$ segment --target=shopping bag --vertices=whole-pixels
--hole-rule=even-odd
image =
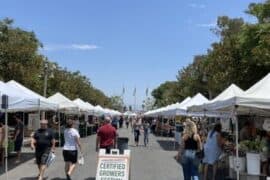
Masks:
[[[56,156],[53,152],[50,152],[47,159],[46,164],[48,168],[55,160]]]
[[[81,155],[78,160],[78,164],[80,165],[84,165],[84,157]]]

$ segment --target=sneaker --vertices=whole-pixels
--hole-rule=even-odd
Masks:
[[[66,178],[67,180],[71,180],[71,179],[70,175],[66,174]]]

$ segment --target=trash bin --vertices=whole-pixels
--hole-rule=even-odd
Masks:
[[[117,142],[117,147],[119,150],[120,154],[123,154],[124,152],[124,150],[128,149],[128,143],[129,139],[126,137],[118,137]]]

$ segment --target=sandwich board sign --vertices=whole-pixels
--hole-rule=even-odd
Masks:
[[[97,166],[96,180],[129,180],[130,168],[130,150],[126,150],[125,149],[124,154],[119,154],[119,150],[117,149],[113,149],[110,154],[106,154],[104,149],[100,149]]]

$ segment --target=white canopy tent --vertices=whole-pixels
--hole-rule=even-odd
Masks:
[[[89,107],[84,101],[79,98],[76,99],[72,101],[79,107],[80,112],[87,113],[91,113],[91,109]]]
[[[49,110],[56,111],[58,108],[58,104],[55,103],[48,100],[44,97],[33,91],[27,88],[21,84],[13,80],[10,81],[6,83],[6,84],[16,90],[22,93],[23,94],[27,95],[34,98],[39,99],[39,110],[45,110],[43,111]]]
[[[136,117],[137,115],[137,114],[131,111],[126,111],[126,112],[122,114],[125,116],[132,117]]]
[[[187,109],[189,106],[200,105],[209,102],[207,98],[205,97],[200,93],[199,93],[192,97],[191,99],[187,100],[179,105],[175,107],[174,108],[164,112],[162,114],[166,116],[179,116],[177,115],[185,116],[189,116],[193,114],[188,113]]]
[[[89,115],[94,115],[94,113],[95,107],[91,104],[87,102],[85,102],[85,103],[89,110]]]
[[[11,87],[4,83],[5,82],[0,81],[0,95],[7,95],[8,97],[8,110],[9,112],[22,111],[30,111],[37,110],[39,107],[39,99],[37,98],[32,97],[18,90]],[[1,103],[2,105],[2,102]]]
[[[99,105],[98,105],[94,107],[95,109],[94,110],[94,114],[98,116],[100,116],[106,114],[106,111]]]
[[[239,114],[261,114],[259,115],[265,114],[269,115],[270,113],[269,111],[270,107],[270,73],[242,94],[233,96],[233,97],[212,103],[207,105],[206,109],[210,111],[231,112],[236,109],[238,115]]]
[[[207,103],[201,105],[193,106],[189,107],[188,110],[191,114],[195,114],[203,116],[214,117],[226,117],[230,116],[230,113],[224,113],[216,111],[215,110],[209,111],[208,107],[215,107],[218,102],[223,101],[229,99],[233,97],[240,96],[244,94],[244,91],[240,88],[234,84],[232,84],[222,92],[215,98]]]
[[[239,152],[238,137],[239,133],[238,132],[238,120],[237,115],[245,114],[256,115],[265,115],[269,116],[270,114],[269,110],[270,108],[270,73],[267,75],[262,79],[251,87],[245,92],[242,94],[231,97],[230,98],[214,102],[207,105],[206,109],[209,111],[217,111],[223,113],[231,113],[231,117],[235,119],[234,120],[236,125],[236,133],[235,131],[236,139],[236,156],[238,161],[239,156]],[[239,175],[239,169],[237,169],[237,180],[239,180],[240,176]]]
[[[47,99],[52,102],[54,102],[58,104],[59,104],[59,111],[64,113],[77,114],[79,113],[79,106],[75,103],[62,94],[58,92],[59,93],[57,93],[53,95],[48,98]]]
[[[2,113],[4,110],[5,114],[5,123],[7,126],[8,122],[8,112],[25,111],[32,111],[36,110],[40,108],[40,99],[38,98],[33,97],[17,89],[12,87],[1,81],[0,82],[0,96],[1,94],[0,100],[1,108],[0,106]],[[6,179],[8,179],[8,163],[7,159],[8,155],[8,141],[9,143],[8,136],[8,127],[5,133],[5,169]],[[8,101],[7,105],[8,105],[7,109],[2,109],[2,104],[5,102],[2,102],[2,95],[6,95]]]
[[[170,105],[168,105],[168,106],[153,110],[149,111],[143,114],[146,116],[149,116],[156,117],[160,115],[164,115],[164,113],[172,110],[178,107],[180,107],[186,103],[192,98],[188,97],[184,99],[181,103],[177,103]]]

